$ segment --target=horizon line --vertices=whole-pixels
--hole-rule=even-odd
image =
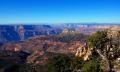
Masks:
[[[47,25],[53,24],[57,25],[62,24],[120,24],[120,22],[64,22],[66,23],[62,22],[60,23],[0,23],[0,25],[42,25],[47,24],[45,25],[49,24]]]

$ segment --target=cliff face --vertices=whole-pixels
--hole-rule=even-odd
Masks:
[[[79,57],[83,58],[84,61],[89,60],[92,54],[92,49],[89,48],[85,45],[81,45],[83,46],[80,46],[77,50],[75,55]]]
[[[62,29],[53,27],[50,25],[0,25],[0,42],[14,41],[18,41],[30,38],[30,37],[44,35],[44,36],[51,35],[55,35],[60,33],[62,31],[60,30]]]
[[[3,50],[7,50],[15,52],[23,51],[31,54],[31,55],[27,57],[27,62],[30,63],[40,64],[44,64],[48,58],[46,55],[48,53],[56,53],[54,54],[58,53],[67,54],[72,54],[70,53],[75,54],[76,52],[78,47],[82,45],[81,44],[80,41],[75,41],[68,43],[64,42],[60,42],[54,41],[49,40],[49,37],[47,36],[43,36],[41,37],[34,37],[30,39],[23,41],[22,41],[15,43],[9,43],[5,44],[2,48]]]
[[[7,41],[18,41],[30,38],[30,37],[44,35],[44,36],[51,35],[56,35],[61,33],[63,28],[66,26],[64,25],[60,26],[58,25],[54,26],[50,25],[0,25],[0,42],[2,41],[6,42]],[[120,30],[120,25],[82,25],[84,26],[80,25],[69,25],[62,31],[66,33],[67,32],[69,32],[69,30],[72,31],[79,32],[77,33],[81,32],[79,33],[89,34],[93,33],[99,30],[111,29],[113,32],[113,34],[115,30]],[[67,28],[69,29],[66,29]]]
[[[59,53],[75,53],[78,47],[81,46],[81,42],[79,41],[74,41],[67,43],[68,42],[63,42],[51,40],[51,37],[47,36],[36,36],[38,37],[34,37],[30,39],[23,41],[22,41],[15,43],[16,42],[12,43],[8,43],[2,46],[2,50],[8,50],[17,51],[22,50],[31,52],[38,51],[42,51],[46,52],[44,51]]]

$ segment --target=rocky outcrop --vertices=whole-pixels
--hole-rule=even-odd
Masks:
[[[80,46],[77,50],[75,55],[79,57],[83,58],[84,61],[89,60],[91,55],[92,55],[92,49],[89,48],[85,45],[81,46]]]

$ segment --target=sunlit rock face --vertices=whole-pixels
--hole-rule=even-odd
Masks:
[[[63,29],[61,33],[64,34],[71,33],[75,33],[75,29],[69,28],[67,28],[67,27]]]
[[[19,37],[20,35],[20,40],[24,40],[25,35],[24,37],[24,35],[25,31],[23,26],[19,26],[18,31]]]
[[[77,50],[76,54],[75,55],[79,57],[83,58],[84,61],[89,60],[91,55],[92,55],[92,49],[87,47],[86,45],[82,45],[84,46],[80,46]]]

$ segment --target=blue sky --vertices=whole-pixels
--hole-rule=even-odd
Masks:
[[[110,23],[120,23],[120,0],[0,0],[0,24],[19,23],[17,24],[22,23],[72,23],[85,22],[89,22]]]

